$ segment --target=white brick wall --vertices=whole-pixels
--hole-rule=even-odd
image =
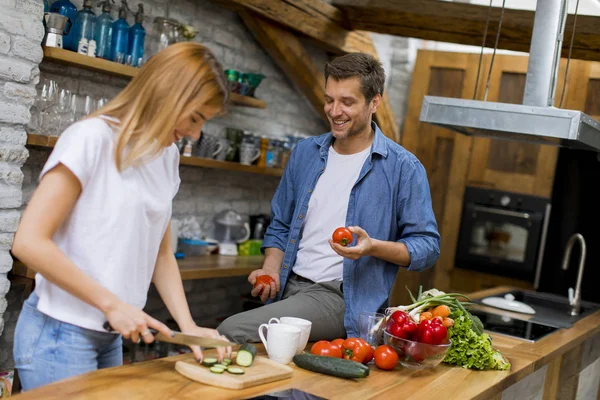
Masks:
[[[29,155],[24,146],[26,139],[25,126],[29,119],[29,109],[36,95],[35,88],[40,76],[55,79],[60,86],[80,95],[112,98],[127,84],[128,80],[47,62],[39,63],[43,56],[39,44],[43,36],[42,0],[0,0],[0,138],[0,317],[8,303],[8,310],[0,322],[0,334],[6,325],[5,335],[0,336],[0,369],[12,367],[12,346],[15,323],[23,300],[21,285],[4,298],[9,286],[5,271],[11,267],[8,253],[20,216],[18,208],[23,209],[34,191],[40,171],[49,153],[45,150],[30,150]],[[328,130],[302,95],[296,92],[284,75],[255,41],[236,14],[205,0],[144,0],[147,41],[152,35],[152,21],[155,16],[169,16],[194,26],[198,33],[196,40],[209,47],[225,67],[250,72],[260,72],[266,76],[255,95],[268,103],[265,110],[232,106],[226,115],[206,124],[205,133],[223,135],[225,127],[234,127],[272,136],[282,136],[296,132],[319,134]],[[271,199],[280,178],[244,173],[182,166],[180,170],[182,181],[180,191],[175,199],[173,213],[175,218],[195,217],[206,234],[212,231],[212,216],[223,209],[232,208],[246,214],[269,213]],[[242,310],[239,295],[250,291],[245,277],[184,282],[194,318],[199,324],[216,327],[219,318]],[[406,43],[404,39],[377,35],[375,41],[382,56],[388,77],[386,85],[397,119],[401,125],[409,76],[407,70]],[[151,291],[146,310],[165,321],[168,315],[155,292]],[[310,43],[305,42],[320,69],[328,59],[328,55]],[[80,8],[84,0],[74,0]],[[138,2],[131,2],[130,6],[135,7]]]
[[[39,75],[38,65],[43,53],[39,46],[43,36],[43,27],[41,23],[43,2],[35,0],[0,0],[1,11],[0,16],[0,317],[0,368],[12,363],[12,332],[14,325],[3,335],[6,320],[11,319],[5,312],[7,308],[7,301],[5,297],[11,286],[6,273],[12,269],[12,260],[9,251],[20,217],[19,208],[22,202],[22,193],[21,188],[24,176],[20,168],[27,158],[28,153],[24,146],[26,140],[25,127],[30,117],[29,110],[34,101],[35,89]]]

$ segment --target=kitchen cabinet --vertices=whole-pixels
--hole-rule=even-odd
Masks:
[[[514,280],[477,272],[454,270],[454,264],[465,186],[476,186],[551,198],[559,147],[555,146],[467,136],[429,124],[421,123],[419,119],[423,97],[427,95],[483,100],[492,56],[485,53],[478,72],[480,55],[475,53],[461,53],[419,50],[414,68],[401,144],[418,157],[428,172],[433,207],[441,237],[441,256],[434,269],[423,273],[411,273],[401,268],[391,295],[391,304],[409,301],[405,285],[415,292],[420,284],[425,288],[434,286],[442,290],[454,289],[469,292],[509,283],[521,287],[533,287],[530,282]],[[600,116],[600,63],[571,59],[565,95],[562,108],[581,110],[596,118]],[[528,63],[528,56],[496,54],[487,95],[488,102],[522,103]],[[555,106],[559,105],[563,88],[566,60],[562,59],[559,68]]]

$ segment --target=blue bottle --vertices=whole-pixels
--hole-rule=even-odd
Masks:
[[[84,0],[83,7],[78,13],[73,28],[74,32],[73,41],[73,45],[79,47],[80,39],[86,39],[89,43],[89,41],[94,39],[94,35],[96,19],[96,15],[92,10],[93,4],[93,0]],[[87,54],[87,50],[85,53]]]
[[[122,64],[125,63],[128,51],[129,39],[128,40],[130,27],[126,21],[128,8],[126,0],[122,0],[122,5],[119,11],[119,18],[113,23],[112,28],[111,58],[111,60]]]
[[[112,30],[113,19],[110,14],[112,9],[112,5],[110,0],[106,0],[98,4],[98,6],[102,6],[102,14],[97,18],[94,39],[96,42],[96,56],[104,59],[111,60]]]
[[[146,32],[142,24],[143,22],[143,4],[139,3],[138,6],[138,12],[136,13],[135,24],[130,28],[129,35],[129,48],[128,54],[131,58],[131,65],[135,67],[140,67],[143,63],[144,49],[144,45]]]
[[[58,13],[65,16],[70,20],[71,24],[74,24],[77,16],[77,8],[71,1],[67,0],[57,0],[51,4],[50,8],[50,12]],[[68,34],[63,37],[63,48],[70,50],[77,51],[77,46],[76,44],[73,46],[74,29],[69,29]]]

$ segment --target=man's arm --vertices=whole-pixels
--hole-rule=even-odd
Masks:
[[[420,271],[434,265],[439,257],[440,239],[435,218],[431,204],[430,192],[426,174],[422,164],[417,161],[407,161],[409,170],[402,176],[400,185],[403,189],[399,195],[397,212],[398,218],[398,226],[400,237],[399,241],[384,241],[371,238],[366,231],[359,227],[351,227],[347,228],[357,237],[357,244],[352,247],[344,247],[330,240],[330,245],[336,252],[344,257],[355,260],[363,256],[372,256],[400,266],[406,266],[412,271]]]

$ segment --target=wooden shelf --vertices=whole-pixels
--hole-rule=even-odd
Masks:
[[[188,257],[177,261],[182,279],[183,280],[206,279],[239,276],[248,276],[253,270],[262,268],[264,256],[236,256],[206,255],[208,256]],[[14,259],[12,273],[13,275],[27,278],[34,279],[36,273],[18,260]]]
[[[44,47],[44,59],[62,64],[75,66],[89,70],[106,73],[126,78],[132,78],[138,73],[139,68],[129,66],[106,60],[99,58],[86,56],[75,52],[63,49],[51,47]],[[256,98],[240,95],[236,93],[231,93],[230,100],[231,104],[248,107],[266,109],[266,102]]]
[[[131,78],[137,74],[138,69],[133,67],[95,57],[86,56],[75,52],[63,49],[51,47],[44,47],[44,59],[63,64],[76,66],[82,68],[98,72],[103,72],[122,77]]]
[[[264,168],[251,165],[245,165],[234,162],[220,161],[211,159],[196,157],[187,157],[181,156],[180,161],[180,165],[192,166],[243,172],[247,172],[256,174],[280,177],[283,173],[283,169],[277,168]],[[27,145],[36,147],[51,148],[55,146],[58,137],[52,136],[47,136],[35,134],[28,134],[27,139]]]

